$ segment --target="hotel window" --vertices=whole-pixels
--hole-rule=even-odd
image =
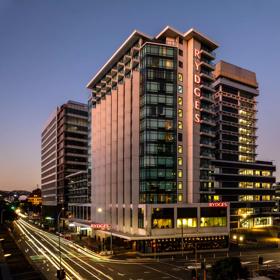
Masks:
[[[182,97],[179,97],[178,100],[178,105],[182,106],[183,105],[183,101]]]
[[[181,202],[182,202],[183,198],[183,195],[182,194],[178,194],[178,201]]]
[[[255,172],[255,176],[256,175],[260,176],[260,170],[256,170]]]
[[[262,197],[262,201],[267,201],[271,200],[271,199],[270,195],[263,195]]]
[[[183,183],[179,181],[178,184],[178,188],[180,191],[183,187]]]
[[[262,171],[262,176],[271,176],[271,171]]]
[[[179,85],[178,86],[178,93],[182,94],[183,92],[183,86]]]
[[[178,145],[178,153],[181,154],[183,153],[183,146],[182,145]]]
[[[181,61],[179,61],[179,67],[182,68],[183,68],[183,62]]]
[[[178,73],[178,80],[181,82],[183,82],[183,77],[182,73]]]
[[[219,201],[220,199],[221,198],[217,195],[214,195],[213,197],[213,201]]]
[[[271,184],[269,183],[262,183],[262,188],[270,188],[271,186]]]
[[[182,118],[183,116],[183,111],[184,110],[180,109],[178,111],[178,117]]]
[[[255,188],[260,188],[260,183],[258,182],[256,183],[255,184]]]
[[[183,141],[183,134],[182,133],[178,133],[178,141],[181,141],[179,142]]]
[[[179,56],[183,56],[183,50],[179,49]]]
[[[178,159],[178,165],[181,166],[183,165],[183,160],[180,156]]]
[[[183,125],[182,121],[178,121],[178,129],[183,129]]]
[[[178,178],[182,178],[183,176],[183,172],[180,168],[178,171]]]

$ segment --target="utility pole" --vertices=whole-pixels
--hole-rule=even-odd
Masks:
[[[181,219],[181,230],[182,228],[181,233],[182,233],[181,240],[181,251],[183,257],[184,247],[184,243],[183,228],[183,219]]]

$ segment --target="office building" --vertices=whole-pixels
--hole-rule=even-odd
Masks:
[[[261,161],[256,159],[257,121],[257,98],[259,94],[258,85],[255,73],[228,63],[221,61],[216,65],[214,86],[216,90],[215,97],[215,109],[217,118],[216,123],[216,150],[215,148],[216,160],[212,163],[215,167],[214,177],[215,181],[215,185],[213,189],[209,189],[209,193],[214,193],[214,196],[217,201],[230,201],[231,210],[231,228],[247,228],[268,226],[272,225],[275,203],[274,199],[275,189],[273,185],[275,181],[273,174],[276,168],[272,162],[266,161]]]
[[[41,176],[42,198],[43,211],[45,215],[55,216],[57,213],[57,208],[63,207],[67,208],[68,198],[67,181],[66,177],[71,174],[81,171],[87,171],[88,153],[88,109],[86,104],[70,101],[68,102],[57,108],[55,112],[51,115],[50,119],[43,130],[41,138],[42,143],[41,156]]]
[[[215,193],[208,191],[214,187],[212,162],[215,158],[215,122],[213,76],[216,43],[193,28],[184,34],[168,26],[155,37],[151,37],[135,30],[86,86],[92,91],[91,104],[92,202],[92,227],[98,229],[96,233],[106,236],[110,235],[132,241],[138,250],[145,252],[152,250],[160,251],[177,250],[180,245],[190,249],[196,242],[199,249],[227,248],[229,227],[229,203],[215,202]],[[171,249],[166,248],[167,243]]]

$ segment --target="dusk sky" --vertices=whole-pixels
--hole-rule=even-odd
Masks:
[[[85,85],[96,72],[131,33],[135,28],[151,35],[157,35],[167,24],[183,32],[194,27],[220,44],[216,57],[256,72],[260,88],[260,95],[258,99],[258,154],[260,159],[273,160],[278,167],[277,176],[279,180],[280,172],[280,151],[279,147],[280,131],[280,112],[279,108],[280,100],[280,1],[237,0],[233,1],[191,1],[187,0],[179,1],[148,1],[144,0],[136,1],[54,0],[0,0],[0,164],[0,189],[33,189],[40,181],[40,136],[43,125],[55,108],[70,99],[86,103],[89,93]]]

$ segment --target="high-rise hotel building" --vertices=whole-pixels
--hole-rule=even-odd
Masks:
[[[58,108],[51,116],[49,120],[45,126],[41,135],[41,176],[42,202],[44,215],[50,215],[56,219],[58,208],[67,207],[69,197],[67,176],[80,171],[86,172],[88,167],[88,108],[86,104],[72,101],[69,101]],[[77,192],[72,194],[77,196]]]
[[[101,229],[106,225],[110,225],[113,235],[131,240],[140,240],[137,244],[139,250],[163,246],[164,240],[168,239],[173,248],[175,249],[183,231],[185,235],[184,246],[191,246],[196,242],[191,238],[199,238],[201,248],[214,247],[221,248],[226,246],[229,226],[228,218],[229,210],[228,204],[215,202],[213,174],[214,170],[212,162],[215,158],[216,129],[214,100],[215,90],[212,86],[214,66],[216,43],[193,28],[184,34],[167,27],[154,38],[135,30],[86,86],[92,91],[91,104],[92,201],[92,215],[93,227]]]
[[[275,167],[272,162],[256,160],[257,118],[257,103],[256,99],[259,94],[258,85],[255,73],[228,63],[221,61],[216,65],[214,86],[216,91],[215,96],[216,128],[216,159],[213,163],[215,170],[214,174],[215,184],[213,191],[215,198],[219,201],[230,201],[231,221],[231,228],[242,227],[250,227],[271,226],[273,218],[273,210],[275,207],[275,189],[273,185],[275,181],[273,174]]]

